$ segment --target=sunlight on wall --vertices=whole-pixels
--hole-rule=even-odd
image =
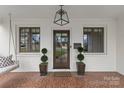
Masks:
[[[3,22],[3,18],[0,17],[0,26]]]
[[[0,55],[4,56],[8,55],[8,38],[9,40],[8,35],[8,26],[4,21],[4,20],[0,18]]]
[[[1,33],[6,30],[5,29],[5,28],[3,24],[3,20],[0,19],[0,31]]]
[[[3,25],[3,20],[4,19],[0,18],[0,32],[4,30]]]
[[[1,33],[5,30],[2,25],[1,23],[0,25],[0,33]]]

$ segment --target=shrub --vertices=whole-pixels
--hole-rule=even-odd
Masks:
[[[47,63],[48,58],[45,54],[47,53],[47,49],[45,48],[44,47],[41,51],[43,54],[42,58],[41,56],[41,60],[43,63]]]
[[[77,49],[79,53],[77,56],[77,58],[81,63],[83,59],[84,61],[84,55],[81,53],[84,51],[83,47],[80,47]]]

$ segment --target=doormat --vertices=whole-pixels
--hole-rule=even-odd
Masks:
[[[57,77],[71,77],[71,75],[72,77],[71,72],[54,72],[54,76]]]

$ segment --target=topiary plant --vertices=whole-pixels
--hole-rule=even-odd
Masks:
[[[41,61],[46,64],[48,59],[48,58],[45,54],[47,53],[47,49],[45,48],[44,47],[41,51],[43,54],[42,58],[41,56]]]
[[[77,56],[77,58],[81,63],[83,59],[84,61],[84,55],[81,53],[84,51],[83,47],[80,47],[77,49],[79,53]]]
[[[48,53],[47,52],[47,49],[45,48],[44,48],[40,51],[44,54]]]
[[[80,62],[76,62],[77,70],[77,74],[80,75],[84,75],[85,71],[85,63],[82,62],[84,59],[84,55],[81,53],[84,52],[84,48],[82,47],[80,47],[77,49],[79,53],[78,52],[77,58]]]
[[[80,52],[80,53],[84,51],[83,47],[78,47],[78,52]]]

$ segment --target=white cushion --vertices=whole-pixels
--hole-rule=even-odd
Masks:
[[[0,74],[3,73],[9,72],[19,67],[19,65],[20,64],[16,63],[13,65],[2,68],[0,68]]]

